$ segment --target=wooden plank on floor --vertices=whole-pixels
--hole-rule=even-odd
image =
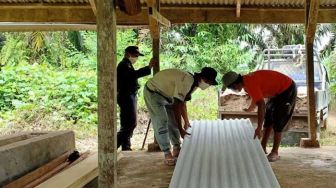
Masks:
[[[16,180],[10,183],[3,188],[14,188],[23,187],[28,184],[41,177],[45,174],[51,171],[59,165],[66,161],[70,153],[71,152],[66,152],[66,153],[59,157],[46,164],[35,170]]]
[[[94,154],[88,157],[79,163],[69,168],[49,179],[38,186],[36,187],[39,188],[72,188],[80,188],[84,186],[98,176],[98,155],[99,154],[95,153]],[[118,160],[122,157],[121,153],[118,153]]]

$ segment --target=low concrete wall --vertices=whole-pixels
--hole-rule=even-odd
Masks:
[[[59,131],[57,132],[49,132],[29,133],[13,135],[0,138],[0,187],[43,165],[44,164],[56,158],[64,153],[68,151],[73,151],[75,148],[75,139],[73,131]]]

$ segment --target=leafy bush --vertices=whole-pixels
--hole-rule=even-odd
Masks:
[[[55,112],[59,113],[67,120],[75,122],[79,120],[89,123],[95,124],[97,121],[96,115],[97,109],[97,97],[96,93],[97,89],[96,79],[96,75],[95,71],[60,70],[44,65],[29,65],[21,63],[20,65],[14,67],[10,66],[4,67],[0,76],[0,96],[3,100],[0,101],[0,109],[3,114],[8,111],[13,111],[27,108],[33,106],[41,109],[45,112],[51,114]]]

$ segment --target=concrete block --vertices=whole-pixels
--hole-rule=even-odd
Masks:
[[[68,151],[73,151],[75,148],[75,139],[74,132],[70,131],[59,131],[55,132],[49,132],[27,133],[22,133],[20,134],[2,137],[0,139],[0,187],[18,178],[31,171],[56,158],[64,153]]]

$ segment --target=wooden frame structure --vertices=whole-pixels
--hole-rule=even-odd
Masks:
[[[307,75],[309,106],[309,116],[310,138],[302,140],[301,145],[305,147],[318,147],[319,145],[316,135],[316,124],[314,90],[313,44],[317,23],[336,23],[336,3],[327,4],[332,1],[322,0],[305,0],[303,3],[299,0],[288,1],[284,0],[272,0],[266,1],[256,0],[254,4],[247,4],[243,1],[239,0],[215,1],[221,4],[212,4],[214,1],[180,0],[181,5],[172,0],[165,0],[170,3],[163,4],[158,0],[141,0],[142,10],[140,14],[134,16],[130,16],[120,11],[115,5],[115,1],[107,0],[70,0],[66,1],[56,0],[34,0],[30,1],[20,0],[0,0],[0,31],[69,30],[79,30],[96,29],[98,34],[98,141],[99,187],[116,187],[117,178],[116,173],[116,163],[117,159],[116,142],[116,44],[116,25],[136,26],[141,25],[149,25],[153,39],[153,56],[159,59],[160,47],[160,25],[168,26],[172,24],[189,23],[255,23],[259,24],[276,23],[301,23],[306,25]],[[159,72],[159,64],[153,69]]]

